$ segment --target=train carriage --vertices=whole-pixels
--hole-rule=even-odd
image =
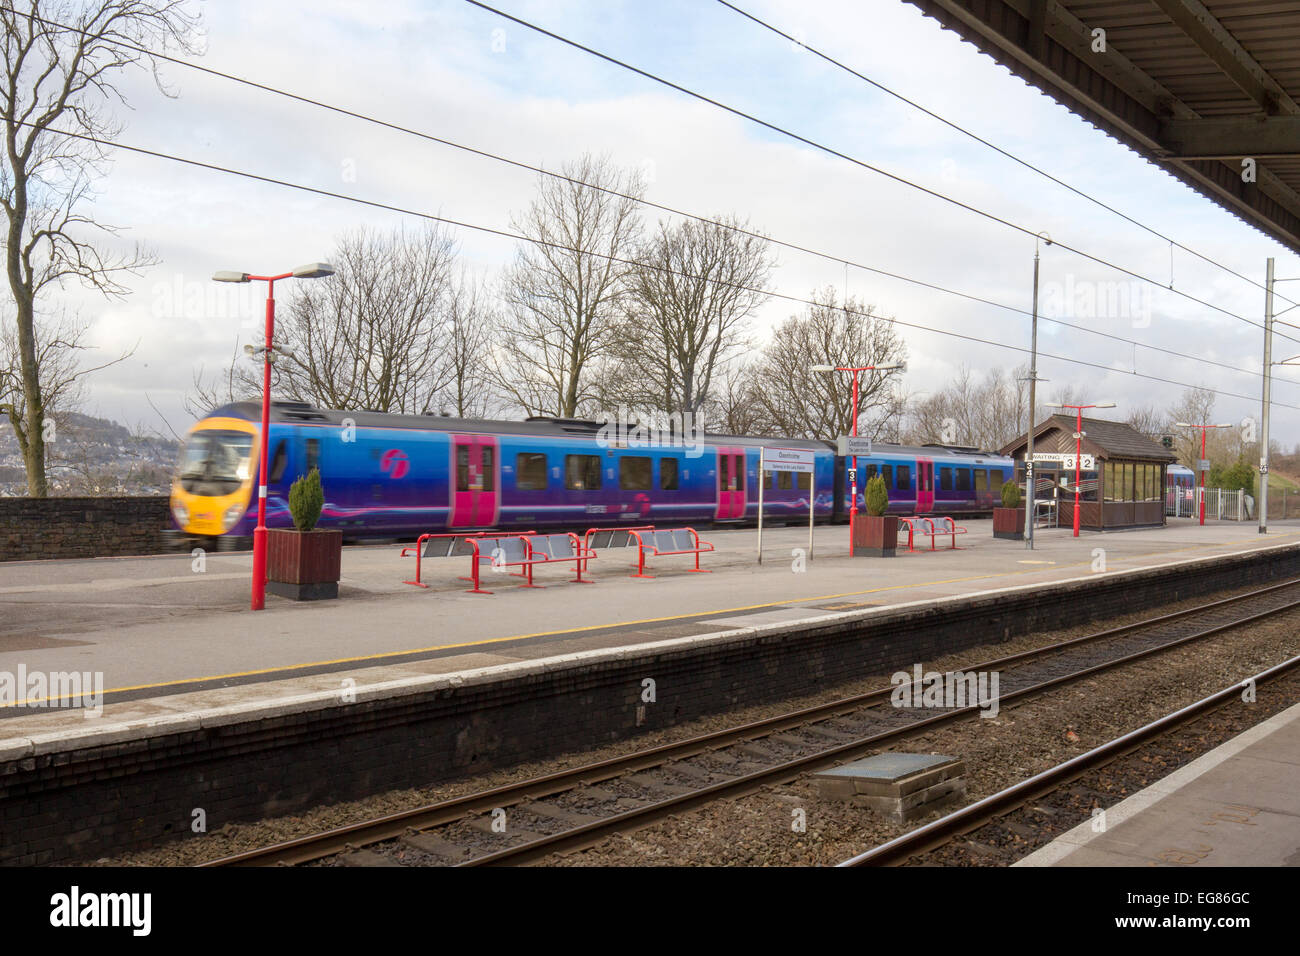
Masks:
[[[319,527],[340,529],[347,538],[412,536],[435,531],[524,528],[584,528],[592,525],[753,523],[758,515],[760,450],[765,446],[813,450],[814,473],[769,472],[761,477],[765,521],[806,522],[811,501],[817,521],[845,520],[850,507],[846,463],[827,442],[612,428],[604,423],[564,419],[533,419],[517,422],[322,410],[297,402],[274,402],[268,439],[267,526],[289,527],[288,488],[294,479],[318,467],[326,499]],[[246,401],[219,408],[192,427],[173,483],[172,512],[179,533],[242,547],[256,523],[260,406]],[[859,510],[867,480],[878,473],[887,479],[891,513],[965,514],[990,511],[1013,467],[1010,459],[940,446],[910,447],[886,444],[858,460]]]

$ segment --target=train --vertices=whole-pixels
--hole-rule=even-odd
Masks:
[[[754,523],[758,514],[760,449],[786,448],[812,453],[813,472],[764,471],[762,492],[764,522],[807,522],[811,505],[816,522],[847,521],[852,483],[848,463],[829,442],[725,435],[558,418],[505,421],[321,409],[303,402],[277,401],[270,406],[266,523],[270,528],[291,526],[287,491],[297,477],[319,468],[326,501],[318,527],[341,530],[345,540],[413,537],[425,533],[459,530],[569,529],[628,524],[719,525]],[[256,522],[261,416],[259,403],[236,402],[211,411],[188,430],[171,488],[172,536],[220,550],[246,548]],[[885,478],[891,514],[989,514],[1015,472],[1012,459],[971,448],[940,445],[907,446],[885,443],[857,459],[858,508],[863,510],[866,481],[877,474]]]
[[[1190,514],[1194,504],[1196,492],[1196,473],[1185,466],[1178,464],[1169,464],[1166,470],[1166,514],[1178,516]]]

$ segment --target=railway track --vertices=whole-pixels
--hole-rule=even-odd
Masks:
[[[210,861],[203,866],[301,865],[336,857],[342,865],[495,865],[528,863],[556,853],[572,851],[716,800],[737,797],[897,743],[948,722],[974,717],[981,705],[947,708],[897,708],[889,706],[893,684],[870,692],[360,823]],[[1253,591],[977,664],[965,670],[1001,674],[999,707],[1300,606],[1300,578]]]
[[[1300,656],[1295,656],[1100,746],[839,864],[841,867],[906,865],[966,838],[985,863],[1011,863],[1080,821],[1031,826],[1012,821],[1018,834],[1037,836],[1034,846],[1023,847],[1000,846],[978,838],[982,829],[996,825],[1005,817],[1137,751],[1220,708],[1240,702],[1243,690],[1252,682],[1255,686],[1300,670]]]

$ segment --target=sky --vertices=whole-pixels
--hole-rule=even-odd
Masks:
[[[644,173],[652,201],[703,215],[735,214],[770,236],[828,253],[832,260],[780,249],[774,289],[800,299],[829,284],[904,322],[1029,348],[1031,289],[1035,239],[456,0],[275,0],[203,2],[202,65],[547,169],[591,151]],[[1115,418],[1138,406],[1170,407],[1184,388],[1141,378],[1135,372],[1222,390],[1214,418],[1234,422],[1260,413],[1262,329],[1169,292],[1167,285],[1259,324],[1265,307],[1263,290],[1170,245],[714,3],[701,0],[643,3],[602,0],[497,0],[498,8],[866,163],[1156,280],[1145,284],[1053,245],[1041,247],[1040,313],[1083,327],[1200,357],[1180,358],[1043,321],[1038,328],[1041,352],[1097,363],[1098,369],[1040,356],[1040,376],[1091,401],[1116,401]],[[132,356],[90,378],[87,412],[166,432],[190,426],[182,403],[196,373],[212,375],[258,332],[265,286],[213,284],[216,269],[268,274],[327,259],[339,235],[357,228],[419,227],[419,218],[118,150],[96,196],[94,213],[159,259],[115,302],[74,286],[55,291],[45,307],[71,307],[89,322],[94,364],[134,347]],[[744,0],[736,5],[1213,260],[1262,283],[1266,258],[1276,257],[1279,278],[1300,277],[1299,258],[1077,117],[900,0]],[[145,71],[123,77],[122,143],[494,229],[505,229],[536,192],[535,174],[176,65],[163,65],[164,97]],[[904,387],[918,397],[942,390],[963,364],[977,374],[1024,363],[1026,354],[904,326],[909,358]],[[511,239],[454,227],[464,265],[492,277],[515,253]],[[1299,367],[1275,379],[1273,437],[1288,449],[1300,441]],[[985,305],[844,265],[847,260],[1003,303],[1011,309]],[[760,342],[800,305],[774,298],[755,320]],[[1299,352],[1300,344],[1278,340],[1275,359]]]

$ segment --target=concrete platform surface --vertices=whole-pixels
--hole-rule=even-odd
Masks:
[[[1150,787],[1105,810],[1105,832],[1097,832],[1089,820],[1014,865],[1019,866],[1072,866],[1261,867],[1300,866],[1300,703],[1236,737]]]
[[[429,675],[450,675],[571,655],[734,632],[738,628],[775,628],[836,616],[871,614],[873,610],[1108,574],[1297,543],[1300,521],[1280,522],[1263,538],[1253,524],[1174,522],[1167,528],[1072,537],[1068,529],[1040,530],[1034,552],[1015,541],[994,540],[990,520],[969,520],[957,550],[920,551],[887,559],[847,557],[847,526],[818,527],[813,558],[808,561],[806,526],[764,530],[764,564],[756,564],[754,529],[704,531],[718,550],[702,559],[710,574],[688,573],[689,557],[664,558],[653,563],[654,580],[630,578],[633,551],[605,551],[591,566],[594,585],[570,583],[572,572],[561,567],[537,569],[538,590],[520,589],[520,578],[483,569],[485,595],[465,593],[468,558],[425,561],[426,591],[402,583],[414,574],[414,558],[399,558],[399,545],[346,548],[339,600],[299,603],[268,595],[264,612],[248,611],[250,553],[222,553],[0,564],[0,676],[84,674],[103,682],[106,715],[116,722],[276,701],[338,689],[349,680],[363,687]],[[5,737],[88,729],[82,715],[68,709],[55,691],[38,691],[0,701],[0,735]]]

